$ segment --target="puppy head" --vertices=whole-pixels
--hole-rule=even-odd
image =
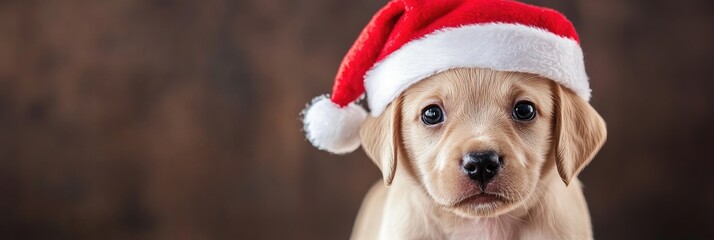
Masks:
[[[498,215],[510,211],[523,204],[545,183],[541,181],[550,168],[556,168],[564,183],[568,184],[594,156],[604,142],[606,133],[604,122],[591,106],[568,89],[564,88],[550,80],[528,74],[496,71],[485,69],[457,69],[444,72],[423,80],[410,87],[377,118],[369,117],[360,133],[365,151],[380,168],[383,173],[385,184],[389,185],[393,179],[398,165],[406,168],[404,172],[413,177],[436,203],[462,216],[470,217]]]

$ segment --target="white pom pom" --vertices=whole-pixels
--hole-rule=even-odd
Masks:
[[[367,116],[367,112],[362,107],[352,103],[347,106],[341,108],[330,100],[327,96],[323,95],[315,98],[312,102],[303,112],[303,117],[304,129],[307,138],[316,148],[337,154],[342,154],[349,153],[357,149],[360,145],[359,131]]]

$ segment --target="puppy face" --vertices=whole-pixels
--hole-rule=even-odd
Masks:
[[[462,215],[487,215],[507,210],[532,193],[538,180],[540,171],[545,162],[550,149],[550,139],[552,135],[553,103],[550,81],[529,75],[485,70],[473,70],[461,69],[440,74],[420,82],[404,93],[402,112],[402,135],[406,152],[427,192],[439,204],[447,207]],[[444,121],[434,124],[424,123],[425,108],[440,111]],[[472,166],[466,166],[469,162],[477,162]]]
[[[566,185],[590,160],[605,140],[604,122],[588,104],[571,92],[550,80],[528,74],[504,72],[484,69],[457,69],[441,73],[419,82],[408,89],[378,118],[370,118],[361,131],[364,148],[381,169],[387,184],[391,182],[397,165],[404,165],[406,173],[418,181],[435,203],[460,215],[468,217],[499,215],[524,204],[544,184],[541,180],[546,169],[556,167]]]

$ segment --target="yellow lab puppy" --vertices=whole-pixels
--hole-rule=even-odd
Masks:
[[[378,117],[368,117],[360,132],[363,148],[383,172],[383,180],[374,185],[365,199],[354,227],[352,239],[592,239],[589,212],[576,176],[592,159],[606,139],[605,122],[588,103],[571,91],[550,80],[531,74],[464,68],[440,73],[418,82],[405,91]]]

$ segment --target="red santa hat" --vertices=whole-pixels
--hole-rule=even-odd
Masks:
[[[363,108],[355,103],[365,95],[372,115],[377,116],[409,86],[432,75],[454,68],[488,68],[496,70],[530,73],[550,79],[572,90],[586,101],[591,97],[578,36],[571,22],[557,11],[508,0],[393,0],[380,10],[363,30],[341,63],[335,79],[332,95],[316,97],[303,112],[304,130],[309,141],[317,148],[338,154],[352,152],[360,146],[359,131],[368,114]]]

